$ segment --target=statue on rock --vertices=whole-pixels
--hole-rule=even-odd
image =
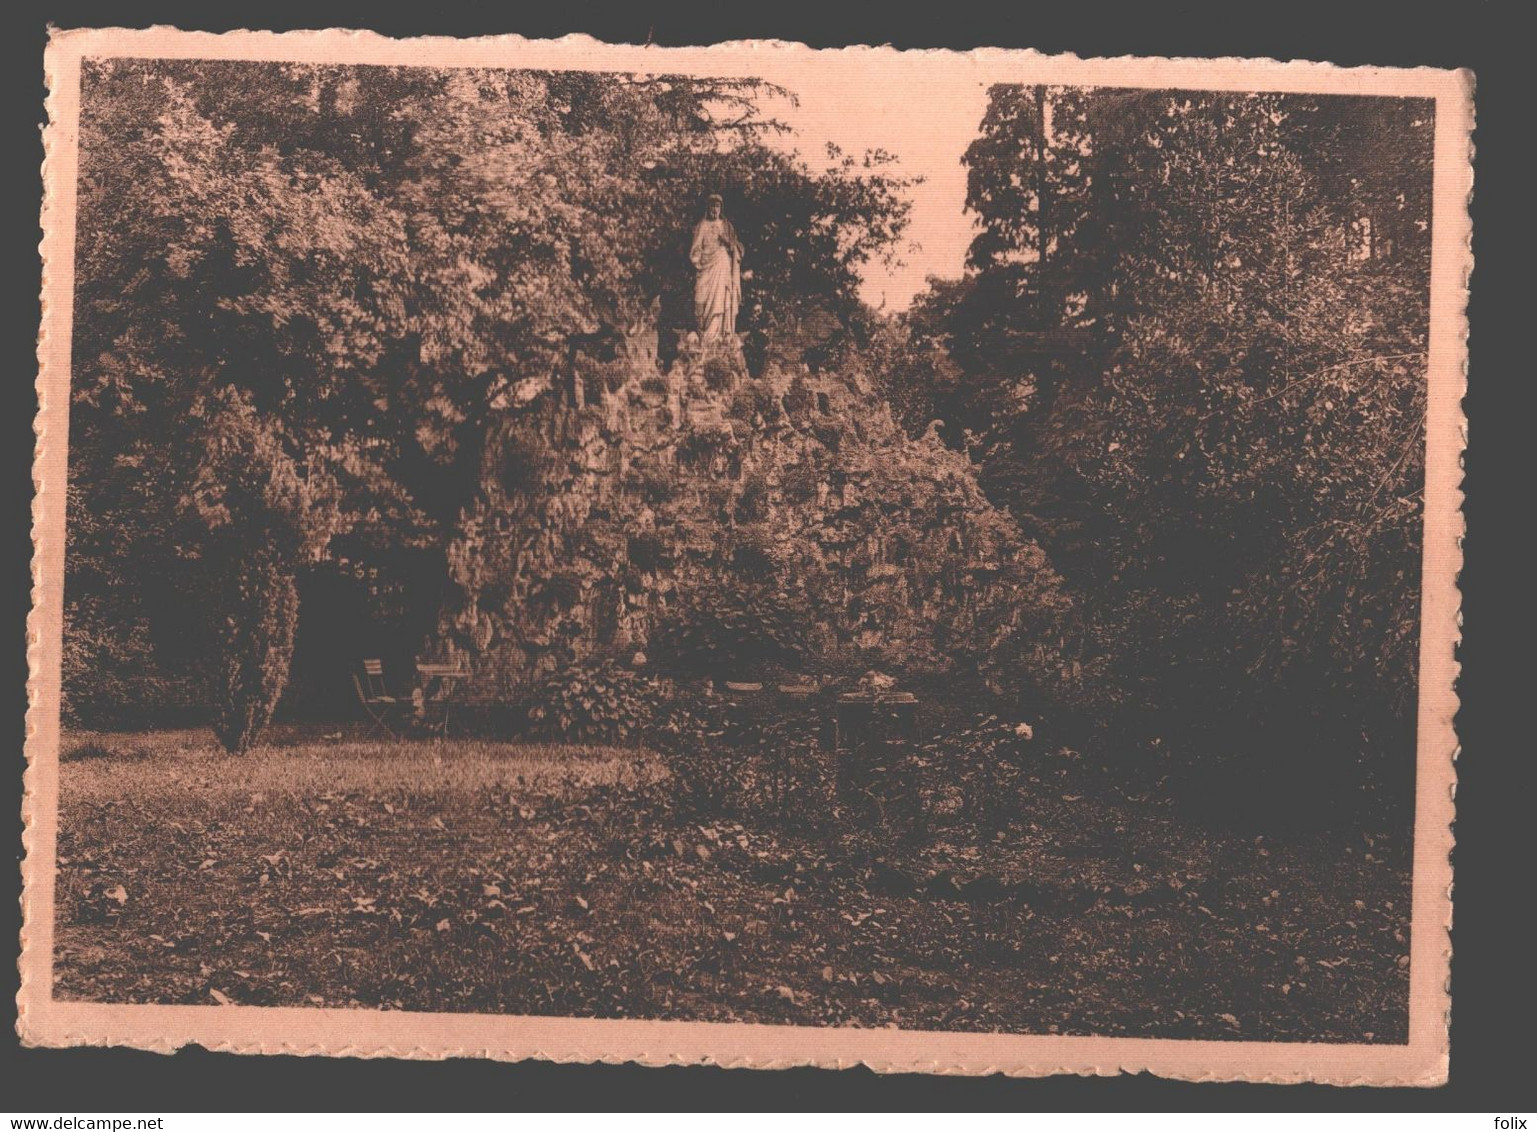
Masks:
[[[710,194],[704,215],[694,228],[689,258],[696,271],[694,307],[697,332],[706,344],[725,342],[737,347],[736,326],[741,296],[740,273],[742,246],[730,221],[724,216],[723,199],[719,194]]]

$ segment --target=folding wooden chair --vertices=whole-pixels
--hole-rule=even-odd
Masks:
[[[401,738],[391,720],[401,721],[405,711],[409,709],[409,703],[389,694],[384,678],[382,661],[375,658],[368,658],[361,661],[361,680],[356,672],[351,676],[363,709],[371,721],[371,725],[364,738],[370,737],[381,729],[393,738]]]

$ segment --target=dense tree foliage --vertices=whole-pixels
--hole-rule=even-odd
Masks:
[[[319,557],[364,564],[374,589],[386,589],[403,556],[435,544],[474,490],[488,413],[515,413],[563,376],[576,349],[597,343],[669,298],[695,209],[707,189],[729,194],[738,228],[755,250],[749,324],[771,326],[808,301],[847,315],[864,261],[886,253],[905,221],[906,204],[880,156],[817,173],[764,143],[777,124],[759,109],[772,90],[754,81],[229,63],[114,60],[87,67],[83,99],[72,453],[71,631],[85,627],[69,657],[73,676],[128,648],[110,626],[130,632],[155,604],[158,636],[176,636],[186,670],[206,673],[224,615],[175,625],[149,596],[156,579],[175,578],[210,595],[245,594],[255,572],[291,588],[296,560],[279,553],[257,569],[243,552],[217,555],[209,511],[187,501],[228,463],[206,441],[217,430],[184,428],[216,404],[245,406],[255,448],[292,468],[294,492],[262,514],[286,523],[282,506],[329,509]],[[241,648],[283,650],[293,628]],[[274,694],[268,680],[225,682]]]
[[[906,344],[887,371],[910,429],[942,416],[946,435],[981,462],[985,484],[1043,544],[1079,594],[1087,619],[1081,646],[1107,707],[1140,715],[1143,735],[1185,731],[1186,749],[1239,750],[1232,736],[1270,729],[1285,758],[1327,737],[1329,750],[1359,748],[1362,727],[1397,722],[1376,735],[1398,741],[1412,724],[1416,664],[1428,285],[1431,107],[1404,100],[996,87],[968,162],[970,207],[982,222],[963,281],[934,283],[905,319]]]
[[[1088,719],[1122,725],[1131,739],[1195,755],[1316,750],[1401,749],[1414,715],[1423,465],[1432,107],[1417,100],[996,86],[965,161],[977,232],[962,279],[936,280],[903,316],[883,319],[858,302],[860,275],[898,246],[910,206],[888,154],[832,154],[819,172],[775,144],[777,89],[757,81],[527,72],[116,60],[88,65],[83,88],[65,655],[67,709],[84,721],[121,722],[142,705],[212,702],[227,746],[249,747],[281,698],[295,635],[296,582],[328,572],[363,587],[380,618],[410,610],[424,632],[456,583],[447,552],[485,496],[490,463],[508,497],[538,491],[545,471],[504,441],[542,421],[580,385],[622,376],[637,325],[658,323],[664,363],[689,317],[687,237],[705,193],[720,191],[748,252],[743,320],[755,372],[875,373],[906,432],[943,441],[1046,558],[1066,589],[1048,621],[975,659],[1004,687],[1009,668],[1058,671],[1057,689]],[[817,408],[748,387],[728,413],[743,429],[771,432]],[[748,533],[763,526],[764,491],[801,492],[799,464],[759,492],[746,483],[723,522]],[[643,461],[631,469],[641,499],[667,486]]]

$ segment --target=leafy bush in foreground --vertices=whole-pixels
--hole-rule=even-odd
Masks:
[[[742,580],[735,584],[702,586],[687,592],[654,634],[652,652],[660,662],[681,673],[750,678],[766,667],[795,668],[807,652],[805,627],[810,619],[800,596],[769,584]]]
[[[731,809],[740,788],[740,760],[735,747],[728,742],[723,700],[711,691],[702,690],[691,695],[680,697],[660,713],[647,735],[647,741],[660,755],[669,772],[668,791],[671,801],[687,812],[722,816]]]
[[[638,737],[658,717],[666,700],[666,687],[654,678],[608,661],[598,666],[569,669],[554,675],[535,691],[526,713],[531,735],[586,742],[622,742]]]
[[[660,755],[669,772],[667,791],[669,801],[690,815],[754,817],[780,826],[825,832],[835,821],[837,805],[832,755],[821,744],[819,713],[814,706],[776,701],[768,705],[746,696],[723,694],[706,685],[678,693],[646,737],[646,743]]]
[[[994,715],[979,718],[968,727],[948,731],[920,745],[914,755],[920,773],[926,780],[947,782],[960,789],[962,819],[983,829],[1001,829],[1020,808],[1034,734],[1028,724],[1007,722]]]

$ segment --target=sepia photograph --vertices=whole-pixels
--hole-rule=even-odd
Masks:
[[[23,1041],[312,1052],[1052,1073],[1139,1069],[1188,1078],[1434,1083],[1445,1078],[1460,426],[1471,102],[1463,73],[793,48],[644,49],[597,44],[188,34],[58,32],[51,47],[49,134],[22,1014]]]

